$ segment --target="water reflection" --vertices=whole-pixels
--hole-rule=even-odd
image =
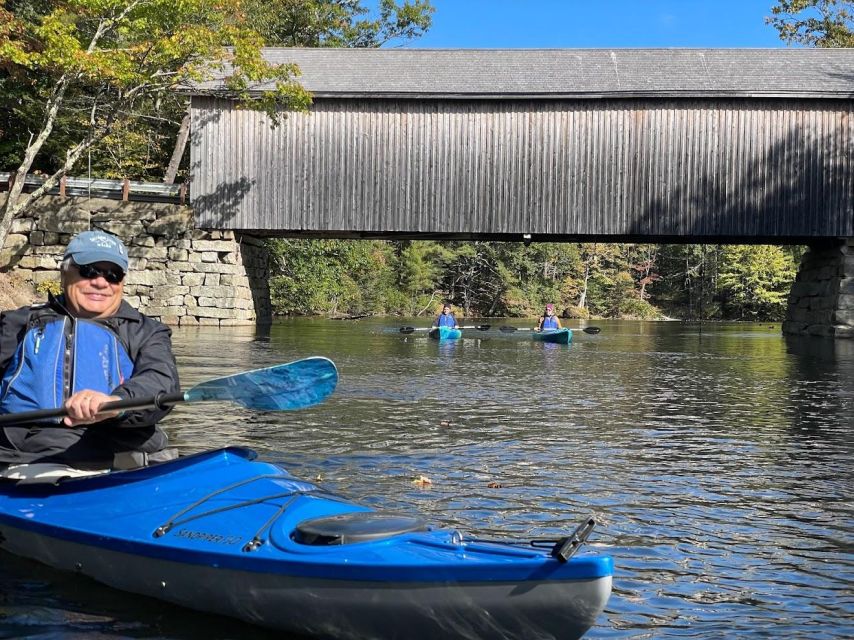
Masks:
[[[854,411],[854,342],[783,338],[778,329],[764,325],[600,322],[597,336],[576,331],[572,346],[534,342],[528,334],[466,331],[460,341],[439,343],[421,334],[401,335],[397,326],[414,322],[292,320],[258,331],[252,328],[176,330],[175,341],[184,387],[215,376],[315,355],[331,357],[341,373],[339,390],[321,406],[293,413],[252,415],[228,405],[180,406],[165,424],[174,442],[186,452],[230,444],[248,445],[306,478],[323,477],[326,487],[377,506],[415,512],[475,534],[548,537],[572,528],[591,511],[602,521],[590,541],[614,555],[617,573],[610,606],[588,637],[777,637],[822,638],[854,636],[852,582],[852,418]],[[45,619],[69,597],[44,589],[44,596],[23,604],[37,628],[55,630]],[[103,638],[122,638],[128,615],[97,623]],[[141,622],[133,637],[184,638]],[[411,483],[417,474],[432,478],[429,490]],[[74,631],[61,626],[57,638],[72,638]]]

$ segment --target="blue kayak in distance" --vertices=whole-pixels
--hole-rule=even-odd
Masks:
[[[562,344],[570,344],[572,341],[572,329],[564,328],[563,329],[536,331],[532,332],[532,338],[537,341]]]
[[[279,465],[256,460],[254,452],[243,448],[230,448],[198,454],[144,468],[38,484],[5,480],[0,485],[0,548],[62,570],[82,574],[114,588],[296,634],[324,638],[434,639],[439,638],[579,638],[603,610],[611,590],[613,567],[611,557],[594,553],[575,553],[590,533],[592,518],[557,540],[501,541],[468,538],[455,530],[431,526],[419,517],[372,510],[293,477]]]
[[[429,337],[438,340],[456,340],[461,338],[462,333],[460,329],[441,326],[433,328],[428,332]]]

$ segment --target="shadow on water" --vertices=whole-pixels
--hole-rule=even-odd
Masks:
[[[838,340],[808,336],[785,336],[785,346],[791,366],[790,376],[791,394],[791,434],[812,438],[820,438],[823,444],[834,443],[849,449],[854,457],[854,415],[851,411],[851,406],[854,401],[854,340]],[[847,428],[840,431],[828,430],[826,416],[829,411],[847,418]]]

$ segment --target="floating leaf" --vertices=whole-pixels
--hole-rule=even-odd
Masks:
[[[432,485],[432,480],[428,477],[423,475],[419,475],[412,478],[412,483],[418,486],[424,487]]]

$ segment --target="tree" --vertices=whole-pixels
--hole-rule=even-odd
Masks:
[[[777,246],[765,245],[732,245],[723,247],[721,259],[718,287],[726,311],[740,319],[760,320],[765,319],[781,320],[785,314],[787,296],[797,271],[797,266],[791,253]]]
[[[300,47],[379,47],[396,40],[404,41],[420,37],[431,25],[433,9],[428,0],[404,0],[400,6],[393,0],[380,0],[377,19],[365,18],[371,11],[362,6],[362,0],[244,0],[242,6],[248,25],[263,38],[265,46]],[[184,154],[190,126],[189,104],[184,107],[185,113],[178,132],[174,149],[163,182],[172,183]]]
[[[296,240],[274,239],[269,244],[274,259],[277,263],[276,275],[270,279],[271,293],[275,314],[339,314],[386,313],[389,309],[388,301],[394,297],[395,275],[392,244],[383,241],[355,240]]]
[[[246,24],[240,0],[45,0],[38,2],[22,0],[0,0],[0,64],[3,86],[31,86],[39,108],[39,122],[30,135],[0,217],[0,247],[4,242],[13,220],[59,181],[85,152],[113,132],[118,124],[156,106],[159,100],[227,68],[227,94],[236,98],[246,107],[264,110],[276,124],[286,109],[308,109],[309,95],[293,80],[298,70],[292,65],[269,65],[261,55],[262,38]],[[23,192],[25,176],[50,138],[59,117],[65,115],[75,122],[61,162],[41,187],[29,195]],[[271,80],[276,88],[256,98],[250,94],[252,84]]]
[[[632,265],[632,269],[637,275],[637,283],[639,287],[638,295],[641,300],[646,300],[651,296],[646,292],[646,287],[661,279],[661,275],[656,272],[656,262],[658,250],[658,245],[647,245],[636,248],[639,254],[639,259]]]
[[[376,18],[369,18],[370,11],[362,5],[362,0],[245,0],[244,7],[251,25],[262,35],[269,46],[308,47],[380,47],[395,41],[407,41],[421,36],[431,26],[433,9],[428,0],[405,0],[399,5],[393,0],[380,0]]]
[[[432,257],[436,252],[436,243],[429,241],[412,242],[404,241],[399,245],[398,260],[399,285],[404,293],[409,315],[420,315],[433,305],[437,292],[437,282],[440,276],[440,270]]]
[[[778,30],[781,39],[790,44],[801,44],[806,46],[834,48],[854,47],[854,3],[850,0],[778,0],[777,5],[771,8],[772,16],[766,18],[766,22]]]

